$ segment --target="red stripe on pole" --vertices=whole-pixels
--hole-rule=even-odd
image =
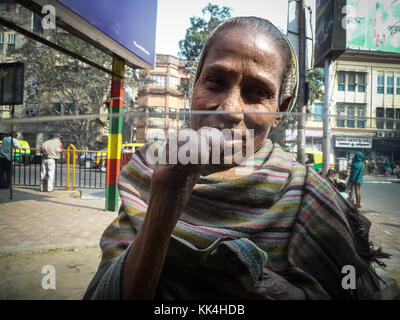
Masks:
[[[118,175],[120,171],[120,159],[108,159],[107,162],[107,169],[108,167],[106,183],[108,185],[117,185]]]

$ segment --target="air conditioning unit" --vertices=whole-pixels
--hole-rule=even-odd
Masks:
[[[391,138],[395,138],[395,132],[386,132],[386,137]]]
[[[386,135],[385,134],[383,131],[378,131],[377,133],[377,137],[382,138]]]

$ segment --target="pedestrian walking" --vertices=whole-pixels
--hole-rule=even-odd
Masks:
[[[357,208],[361,208],[361,186],[363,183],[364,170],[364,166],[363,162],[364,156],[362,152],[357,152],[354,156],[351,165],[350,176],[348,180],[348,185],[350,188],[349,192],[349,196],[350,202],[353,198],[353,192],[355,193],[356,203],[355,203]]]
[[[11,132],[9,137],[4,138],[1,146],[0,153],[0,189],[5,189],[10,187],[11,179],[11,139],[13,139],[13,147],[17,149],[22,149],[22,147],[19,143],[17,139],[16,140],[17,135],[15,132]]]
[[[391,167],[388,161],[387,159],[384,165],[384,176],[387,177],[388,177],[389,174],[391,170]]]
[[[49,192],[53,191],[54,187],[53,182],[54,184],[54,176],[55,172],[56,162],[60,157],[60,154],[63,150],[63,146],[61,142],[61,135],[57,133],[53,134],[53,138],[44,142],[42,145],[40,150],[43,156],[42,158],[41,171],[41,191],[45,191]]]

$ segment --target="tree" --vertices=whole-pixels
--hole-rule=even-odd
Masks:
[[[40,107],[40,116],[53,115],[79,115],[96,114],[93,119],[75,119],[49,124],[48,131],[62,131],[66,144],[72,143],[78,148],[96,149],[104,145],[104,138],[108,134],[107,125],[108,105],[110,94],[111,76],[78,60],[74,59],[51,48],[40,44],[26,37],[25,43],[13,53],[17,59],[25,62],[26,85],[25,98],[26,105],[30,105]],[[56,41],[63,46],[111,70],[111,58],[105,54],[77,38],[67,33],[57,33]],[[128,70],[126,74],[128,77],[125,81],[125,86],[135,86],[138,80],[135,72]],[[129,98],[124,99],[129,102]]]
[[[306,71],[306,80],[309,84],[309,96],[308,107],[313,105],[315,101],[324,99],[323,98],[323,88],[324,78],[320,68],[315,68]]]
[[[187,59],[190,63],[198,60],[200,56],[201,50],[204,42],[209,34],[213,30],[224,20],[231,17],[231,13],[232,9],[228,7],[220,7],[216,5],[209,3],[206,7],[202,9],[202,13],[203,17],[199,17],[193,16],[190,19],[190,27],[186,30],[186,34],[184,39],[179,41],[180,52],[178,53],[179,57]],[[210,16],[208,20],[204,19],[206,14]]]

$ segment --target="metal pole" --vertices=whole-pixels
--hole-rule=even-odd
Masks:
[[[299,8],[298,13],[299,11],[299,81],[298,104],[298,111],[301,115],[298,121],[297,151],[297,161],[302,164],[306,163],[305,162],[305,146],[306,142],[305,131],[306,116],[305,93],[305,77],[306,79],[305,70],[306,66],[305,55],[306,44],[305,21],[305,13],[304,0],[300,0],[298,4]]]
[[[329,108],[330,100],[330,71],[331,61],[329,57],[325,61],[325,66],[324,101],[323,125],[323,164],[322,173],[324,177],[329,169],[330,159],[330,118],[329,116],[330,112]]]
[[[118,211],[118,202],[119,196],[117,184],[118,177],[120,170],[121,147],[122,143],[122,112],[123,104],[124,82],[123,78],[125,69],[125,64],[123,61],[113,58],[113,63],[112,67],[113,73],[118,74],[120,77],[112,76],[110,111],[108,145],[107,174],[106,183],[106,198],[105,209],[109,211]]]

